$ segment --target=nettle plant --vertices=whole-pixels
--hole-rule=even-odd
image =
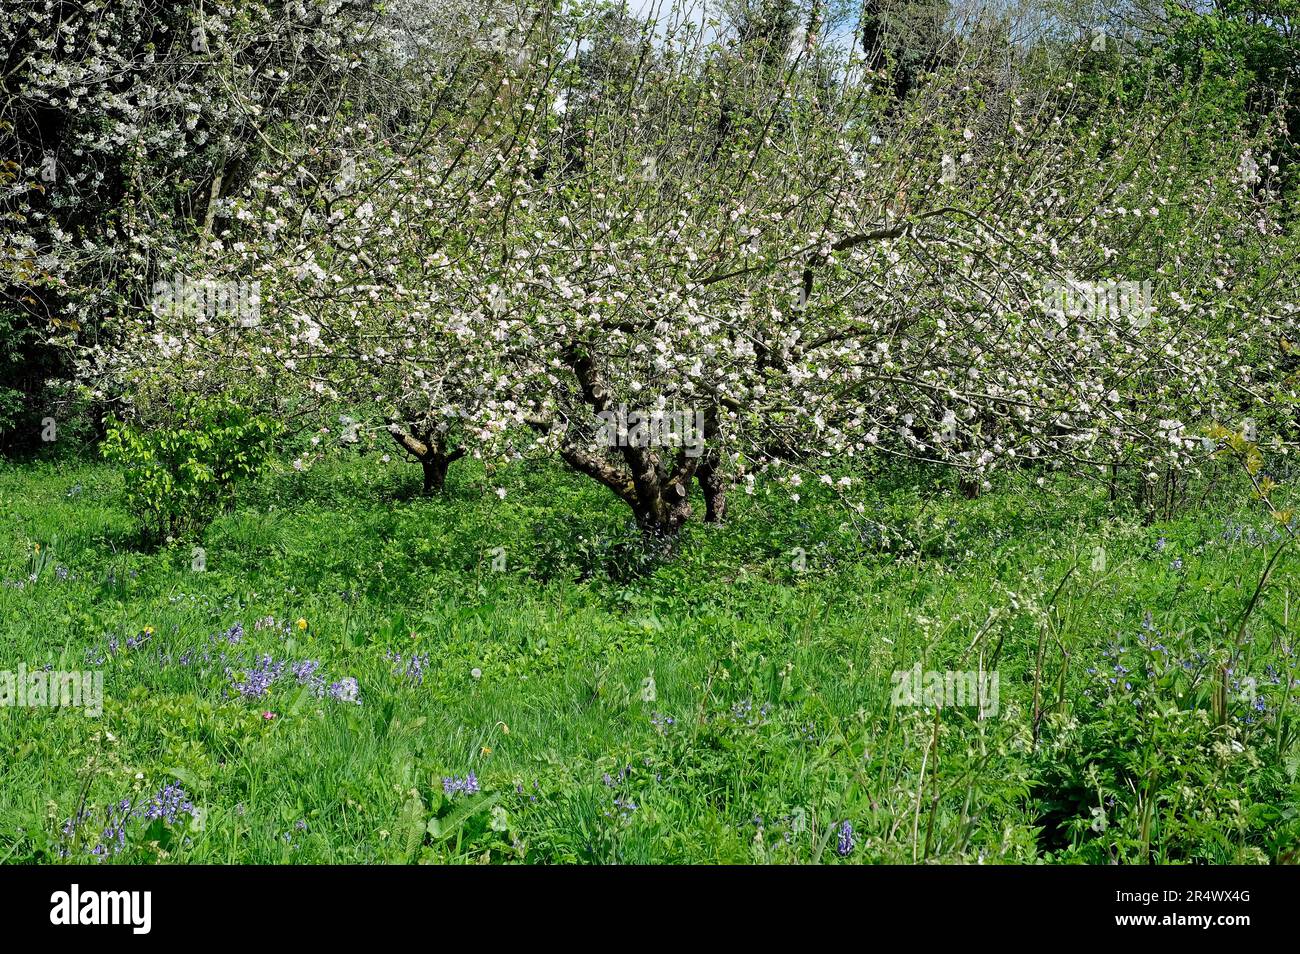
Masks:
[[[275,155],[224,208],[224,227],[189,260],[201,273],[254,278],[261,284],[261,320],[254,326],[145,311],[125,324],[126,347],[103,361],[112,374],[195,378],[246,377],[303,405],[378,408],[372,422],[424,466],[426,490],[438,489],[452,460],[469,452],[493,461],[546,452],[610,489],[647,533],[672,534],[693,516],[692,486],[703,489],[706,519],[722,519],[728,487],[768,468],[789,484],[828,483],[852,505],[855,462],[875,453],[951,465],[974,491],[1001,467],[1135,472],[1144,486],[1197,465],[1204,427],[1241,418],[1268,388],[1286,388],[1278,341],[1293,334],[1295,279],[1285,271],[1276,196],[1239,172],[1252,138],[1226,122],[1193,161],[1177,145],[1205,127],[1190,92],[1132,75],[1078,89],[1074,72],[1022,53],[994,30],[966,39],[903,99],[876,60],[824,41],[814,25],[801,38],[725,27],[706,37],[685,22],[641,21],[614,10],[500,8],[454,24],[458,44],[413,45],[389,86],[396,103],[281,132]]]
[[[232,399],[182,399],[163,419],[142,426],[109,418],[101,451],[105,458],[123,467],[127,508],[139,519],[146,535],[153,539],[173,538],[201,530],[222,507],[231,503],[238,484],[256,475],[270,458],[276,431],[275,424]]]

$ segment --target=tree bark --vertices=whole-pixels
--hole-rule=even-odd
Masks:
[[[638,527],[648,535],[669,536],[675,534],[692,515],[688,489],[696,471],[699,458],[690,458],[681,453],[671,467],[657,455],[640,448],[623,449],[627,470],[568,441],[559,446],[560,457],[573,469],[590,477],[608,488],[630,507]],[[541,433],[549,432],[554,425],[552,419],[530,415],[525,421]]]
[[[451,462],[447,455],[435,455],[424,458],[420,461],[423,469],[423,493],[427,495],[443,492],[447,470]]]
[[[727,483],[718,469],[716,452],[708,452],[696,469],[696,476],[705,500],[705,521],[709,523],[721,523],[725,518],[727,506]]]
[[[664,536],[675,535],[693,514],[687,489],[688,480],[674,480],[667,484],[661,484],[653,491],[641,491],[632,505],[635,519],[640,529],[649,535]]]
[[[444,490],[446,476],[451,463],[466,455],[467,451],[463,446],[448,451],[444,436],[427,433],[412,434],[393,421],[389,426],[389,432],[398,445],[422,465],[423,473],[423,494],[428,495],[440,493]]]
[[[609,464],[570,445],[560,451],[569,464],[604,483],[628,503],[641,530],[653,535],[673,535],[692,515],[688,489],[700,458],[687,456],[685,448],[679,450],[673,462],[648,447],[627,442],[618,448],[626,470]],[[597,415],[609,411],[609,394],[595,361],[590,354],[575,344],[569,348],[566,358],[579,386],[584,401]]]

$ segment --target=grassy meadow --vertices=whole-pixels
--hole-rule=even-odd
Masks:
[[[0,670],[102,670],[103,713],[13,705],[0,714],[0,860],[7,862],[659,862],[948,863],[1267,862],[1287,859],[1300,839],[1294,706],[1295,556],[1286,546],[1258,585],[1283,538],[1274,522],[1217,488],[1173,520],[1145,525],[1098,486],[1009,484],[970,501],[937,482],[878,487],[874,508],[855,516],[812,487],[795,503],[774,486],[736,494],[726,525],[690,524],[666,555],[643,543],[606,491],[552,469],[517,467],[489,475],[471,462],[454,469],[444,498],[422,499],[410,469],[369,458],[263,477],[195,540],[145,547],[121,505],[121,475],[105,465],[26,464],[0,470]],[[919,669],[997,673],[993,705],[897,705],[893,673]]]

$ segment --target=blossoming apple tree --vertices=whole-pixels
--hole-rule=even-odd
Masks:
[[[799,43],[757,53],[744,34],[702,31],[686,21],[641,22],[619,9],[489,9],[461,24],[463,43],[414,46],[398,68],[401,106],[288,130],[243,190],[223,201],[223,228],[180,263],[187,269],[259,282],[258,322],[220,321],[186,308],[143,309],[125,322],[126,347],[100,365],[137,386],[238,380],[289,409],[360,408],[425,468],[427,490],[439,487],[449,462],[468,452],[493,460],[547,452],[608,488],[646,531],[672,533],[692,516],[692,485],[703,488],[706,518],[721,519],[729,487],[768,467],[793,487],[813,477],[852,500],[855,462],[875,453],[955,466],[975,488],[998,468],[1130,468],[1147,479],[1188,468],[1206,453],[1197,428],[1239,418],[1291,385],[1273,370],[1279,341],[1293,339],[1295,278],[1286,274],[1278,202],[1245,162],[1259,133],[1224,125],[1191,161],[1177,143],[1206,124],[1186,92],[1153,75],[1138,95],[1131,76],[1082,88],[1075,68],[1016,51],[1010,43],[955,41],[956,55],[902,99],[877,64],[808,30]],[[698,422],[699,441],[630,419]]]

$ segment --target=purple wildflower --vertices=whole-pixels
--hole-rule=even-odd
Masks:
[[[261,698],[267,694],[271,686],[280,676],[284,667],[284,663],[274,661],[271,656],[267,655],[261,657],[255,667],[245,672],[243,680],[235,680],[232,685],[233,689],[246,698]]]
[[[345,677],[330,685],[328,689],[329,696],[337,701],[360,704],[358,681],[353,677]]]
[[[318,674],[320,663],[314,660],[306,660],[292,664],[290,670],[299,685],[305,685],[321,678]]]
[[[855,846],[853,829],[851,824],[847,819],[840,824],[837,847],[837,852],[841,857],[846,857],[853,851]]]
[[[412,654],[409,659],[404,660],[402,655],[390,650],[386,655],[392,664],[392,673],[418,685],[422,685],[429,660],[428,654]]]
[[[444,793],[449,796],[453,796],[458,793],[473,794],[479,792],[479,784],[474,772],[470,771],[464,779],[453,776],[443,778]]]
[[[196,814],[193,804],[187,798],[185,791],[179,784],[172,783],[165,786],[144,805],[135,811],[135,816],[148,820],[162,819],[169,824],[175,823],[181,814],[188,814],[192,816]]]

